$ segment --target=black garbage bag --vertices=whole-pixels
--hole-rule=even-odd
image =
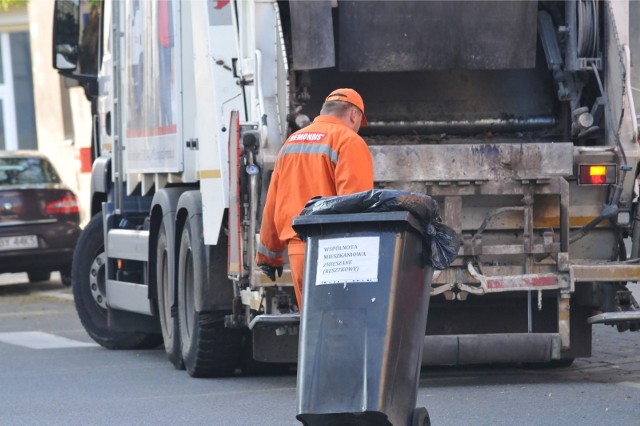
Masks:
[[[442,270],[448,268],[457,255],[460,244],[460,240],[454,230],[443,223],[439,215],[439,207],[437,202],[428,195],[396,190],[388,190],[378,189],[341,196],[321,197],[314,198],[306,204],[300,215],[318,215],[356,213],[400,211],[408,211],[419,220],[425,231],[424,245],[425,261],[435,269]]]
[[[432,265],[434,269],[441,270],[447,269],[456,257],[461,243],[459,238],[455,231],[450,227],[441,222],[438,216],[438,220],[431,223],[426,227],[426,234],[429,238],[429,241],[425,241],[425,252],[426,260]]]

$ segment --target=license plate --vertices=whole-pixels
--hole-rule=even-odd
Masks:
[[[16,250],[25,249],[38,248],[38,241],[37,236],[33,235],[26,235],[24,236],[0,237],[0,251]]]

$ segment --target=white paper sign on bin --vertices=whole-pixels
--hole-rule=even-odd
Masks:
[[[356,282],[378,282],[379,247],[380,236],[367,237],[343,238],[322,239],[318,240],[318,254],[316,278],[316,285],[337,284]]]

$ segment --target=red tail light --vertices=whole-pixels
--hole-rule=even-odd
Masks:
[[[77,198],[74,194],[67,193],[64,197],[54,201],[48,203],[45,209],[45,213],[52,215],[68,214],[79,213],[79,206]]]
[[[594,185],[615,184],[617,179],[616,174],[616,164],[579,164],[579,176],[578,183],[584,185]]]

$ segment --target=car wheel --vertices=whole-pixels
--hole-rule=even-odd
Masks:
[[[62,285],[67,287],[71,285],[72,280],[71,279],[71,265],[60,270],[61,281]]]
[[[167,357],[176,369],[184,369],[184,364],[181,355],[178,316],[172,313],[171,294],[175,289],[171,286],[172,282],[169,275],[169,251],[165,226],[161,223],[158,233],[156,252],[156,286],[158,298],[158,309],[165,350]]]
[[[29,281],[30,282],[35,282],[48,281],[50,278],[51,272],[49,271],[28,271],[27,273]]]
[[[106,254],[104,250],[103,219],[101,214],[97,214],[92,218],[79,237],[74,253],[72,267],[72,287],[76,309],[83,326],[92,339],[102,346],[111,349],[141,349],[157,347],[161,342],[161,335],[136,332],[114,332],[108,328],[105,283],[106,279],[105,272]]]
[[[182,355],[186,369],[190,376],[197,377],[227,376],[233,374],[238,364],[242,346],[242,331],[224,327],[224,318],[229,312],[198,312],[195,308],[195,295],[205,284],[208,277],[207,255],[205,256],[201,216],[194,216],[187,219],[181,236],[178,266],[178,299],[179,325]],[[210,279],[220,279],[218,276]]]

